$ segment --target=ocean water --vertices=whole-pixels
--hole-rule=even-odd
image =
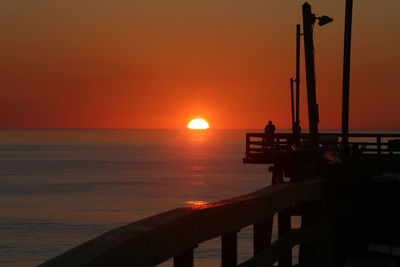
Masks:
[[[267,165],[242,164],[245,150],[245,130],[213,130],[201,131],[177,130],[0,130],[0,266],[34,266],[100,234],[115,228],[164,211],[198,202],[211,202],[248,193],[270,184],[271,178]],[[217,238],[200,245],[195,251],[195,266],[217,266],[220,262],[220,240]],[[251,229],[247,228],[239,232],[239,260],[250,258],[252,251]]]

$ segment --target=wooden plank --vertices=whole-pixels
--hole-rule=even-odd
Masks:
[[[230,233],[222,235],[221,238],[221,266],[224,267],[233,267],[237,266],[237,231],[235,231]]]

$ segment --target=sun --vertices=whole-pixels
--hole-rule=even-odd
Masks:
[[[208,122],[203,119],[198,118],[190,121],[187,126],[190,129],[200,129],[202,130],[210,128]]]

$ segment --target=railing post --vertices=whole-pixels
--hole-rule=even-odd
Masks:
[[[221,240],[222,249],[221,250],[221,266],[224,267],[230,267],[237,266],[237,231],[222,235]]]
[[[193,249],[192,249],[178,255],[174,257],[174,267],[193,267]]]
[[[273,217],[272,217],[262,221],[254,224],[253,227],[254,256],[262,251],[271,245],[272,228],[273,224]]]
[[[380,156],[381,152],[381,136],[378,136],[377,139],[377,152]]]
[[[311,227],[319,222],[324,221],[326,214],[325,215],[324,204],[321,202],[316,202],[312,203],[308,203],[303,205],[303,211],[301,215],[301,228],[307,227]],[[306,243],[300,243],[299,260],[299,264],[305,263],[308,260],[314,256],[320,251],[326,249],[325,245],[326,245],[327,240],[322,241],[321,239],[317,242],[305,244]]]
[[[287,208],[286,210],[280,211],[278,214],[278,236],[281,237],[287,233],[291,230],[291,216],[290,212]],[[277,266],[281,267],[285,267],[292,266],[292,252],[291,247],[278,261],[279,265]]]

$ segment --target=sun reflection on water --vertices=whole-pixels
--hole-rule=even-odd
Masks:
[[[184,203],[191,205],[204,205],[209,203],[209,202],[198,200],[196,201],[187,201]]]
[[[194,209],[202,209],[207,208],[210,204],[210,203],[205,201],[199,200],[194,200],[190,201],[186,201],[185,203],[189,205],[189,208]]]
[[[191,176],[188,184],[193,187],[193,191],[190,193],[194,199],[195,199],[204,195],[204,188],[209,185],[205,182],[207,170],[205,163],[209,155],[209,143],[210,131],[187,131],[187,148],[186,152],[190,160],[188,168],[189,167],[191,171]],[[186,204],[193,205],[197,207],[207,204],[207,202],[201,201],[187,201]]]
[[[192,143],[202,143],[208,141],[210,132],[208,131],[189,131],[189,141]]]
[[[205,185],[207,184],[202,181],[192,181],[191,184],[193,186],[207,186]]]

